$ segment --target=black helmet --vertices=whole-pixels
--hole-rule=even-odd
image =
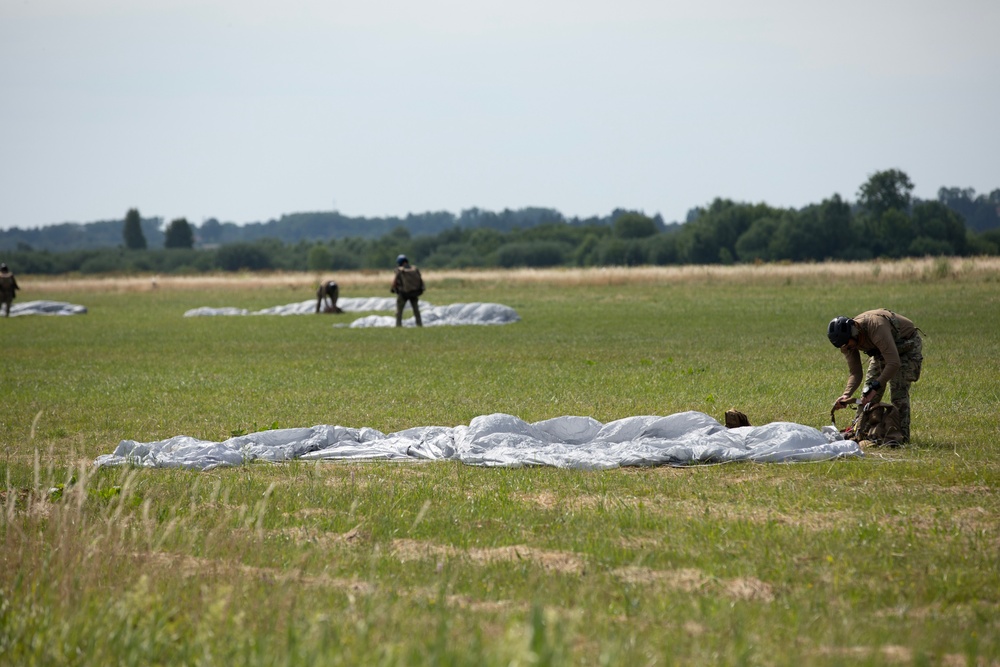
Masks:
[[[7,267],[6,263],[0,263],[0,271],[7,271],[8,269],[8,265]]]
[[[854,330],[855,322],[849,318],[843,316],[839,316],[830,321],[827,334],[830,341],[835,347],[839,348],[848,343],[851,338],[855,337]]]
[[[401,254],[397,256],[396,262],[397,266],[400,266],[408,262],[408,260],[406,256],[402,254]]]

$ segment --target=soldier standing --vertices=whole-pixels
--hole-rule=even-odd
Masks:
[[[12,302],[16,296],[16,292],[19,288],[15,276],[9,269],[6,263],[0,263],[0,307],[3,308],[5,317],[9,317]]]
[[[407,301],[411,305],[417,327],[422,327],[422,321],[419,306],[419,298],[425,290],[425,286],[418,268],[411,266],[407,257],[401,254],[396,259],[397,268],[390,291],[396,294],[396,327],[402,327],[402,314]]]

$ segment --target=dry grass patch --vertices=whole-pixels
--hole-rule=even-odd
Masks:
[[[252,577],[279,584],[290,583],[306,586],[331,588],[357,594],[371,594],[375,592],[375,586],[367,582],[349,579],[331,577],[324,575],[306,575],[297,568],[280,569],[249,566],[236,562],[203,558],[166,552],[155,551],[134,553],[134,558],[147,564],[151,563],[184,577],[209,576],[217,578],[223,574],[234,574]]]
[[[329,532],[314,530],[302,527],[291,527],[269,532],[269,534],[279,535],[288,538],[298,545],[313,544],[321,548],[326,549],[336,546],[360,544],[369,540],[370,536],[367,532],[362,530],[360,523],[350,530],[344,533]]]
[[[648,498],[643,500],[646,511],[655,515],[686,519],[735,522],[741,521],[760,525],[772,522],[784,525],[804,528],[815,531],[826,530],[844,526],[858,517],[845,511],[801,512],[790,514],[776,511],[769,508],[750,507],[689,499]]]
[[[569,498],[562,497],[552,492],[544,491],[539,493],[529,494],[521,494],[516,497],[520,501],[532,505],[544,510],[564,509],[577,510],[589,510],[609,501],[621,503],[621,499],[590,495],[580,495]]]
[[[836,262],[784,264],[696,265],[652,267],[594,267],[586,268],[423,270],[428,284],[455,282],[461,283],[544,284],[575,286],[696,283],[713,282],[736,284],[797,280],[819,282],[831,280],[874,283],[933,278],[972,278],[995,277],[1000,271],[1000,258],[928,258],[891,261]],[[151,275],[86,277],[74,276],[18,276],[23,289],[42,292],[78,290],[105,292],[138,292],[160,290],[202,290],[211,289],[252,290],[264,288],[285,288],[297,292],[314,287],[334,274],[342,288],[385,287],[391,279],[391,266],[384,270],[365,270],[334,272],[259,272],[221,273],[192,276]]]
[[[666,571],[637,566],[627,566],[613,570],[611,574],[625,583],[644,586],[661,585],[671,589],[680,590],[686,592],[700,592],[711,582],[711,578],[696,568],[684,568]]]
[[[907,647],[896,645],[888,645],[875,648],[862,646],[846,647],[821,647],[816,651],[820,655],[838,658],[845,658],[860,661],[875,661],[887,664],[912,664],[914,660],[913,651]],[[941,667],[968,667],[972,665],[976,667],[1000,667],[1000,661],[981,657],[971,664],[966,656],[957,654],[944,654],[939,657]]]
[[[684,568],[673,570],[658,570],[635,566],[629,566],[611,571],[614,576],[626,583],[643,586],[659,586],[690,593],[698,593],[716,589],[728,597],[736,600],[770,602],[774,600],[772,586],[754,577],[741,577],[727,580],[714,578],[694,568]]]
[[[490,548],[475,548],[464,550],[448,545],[441,545],[409,539],[397,539],[392,542],[392,553],[403,562],[436,558],[442,560],[453,558],[465,558],[478,563],[509,562],[528,561],[539,566],[548,571],[576,575],[583,574],[585,567],[584,560],[578,555],[568,552],[543,550],[521,545]]]

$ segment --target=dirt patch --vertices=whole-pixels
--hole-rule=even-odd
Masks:
[[[521,494],[517,498],[522,502],[536,506],[543,510],[566,509],[577,510],[594,508],[609,499],[598,496],[574,496],[570,498],[562,498],[551,492],[544,491],[536,494]]]
[[[660,537],[631,536],[621,540],[620,543],[623,547],[640,551],[648,549],[659,548],[662,546],[664,540]]]
[[[870,661],[883,662],[887,664],[913,664],[913,658],[911,648],[895,645],[888,645],[876,648],[858,646],[852,647],[822,647],[816,652],[825,656],[850,658],[859,661]],[[969,664],[967,656],[956,654],[945,654],[940,656],[940,664],[944,667],[964,667]],[[980,657],[974,664],[981,667],[1000,667],[1000,661]]]
[[[726,581],[723,586],[726,595],[734,599],[750,601],[772,602],[774,599],[773,589],[769,584],[753,577],[743,577]]]
[[[186,577],[205,575],[218,575],[222,573],[236,573],[261,579],[269,582],[286,583],[332,588],[358,594],[371,594],[376,590],[373,584],[357,580],[331,577],[324,575],[306,575],[300,570],[294,568],[286,569],[255,567],[223,560],[200,558],[163,552],[147,552],[132,554],[137,559],[164,566]]]
[[[491,548],[476,548],[465,550],[448,545],[440,545],[408,539],[393,540],[392,551],[402,562],[413,560],[463,558],[479,563],[530,561],[546,570],[566,574],[580,575],[584,572],[585,564],[582,558],[570,552],[550,551],[519,545]]]
[[[359,525],[344,533],[329,532],[310,530],[303,527],[295,527],[282,529],[270,533],[284,536],[292,540],[296,545],[313,544],[325,549],[335,546],[350,545],[355,545],[368,541],[369,534]]]
[[[866,660],[874,658],[892,664],[912,662],[912,651],[906,647],[894,645],[889,645],[877,648],[860,646],[848,647],[820,647],[817,652],[821,655],[827,656],[852,658],[859,660]]]
[[[711,583],[711,578],[699,570],[692,568],[684,568],[673,570],[656,570],[644,567],[629,566],[612,570],[611,574],[625,583],[644,586],[653,585],[662,585],[672,589],[688,592],[696,592],[702,590]]]
[[[465,595],[451,595],[446,597],[446,602],[451,606],[471,611],[488,613],[509,611],[517,606],[526,607],[526,605],[515,605],[511,600],[477,600]]]
[[[318,516],[324,516],[333,515],[339,513],[334,510],[323,508],[302,508],[285,516],[293,516],[297,518],[302,518],[306,519]]]
[[[642,567],[630,566],[613,570],[612,574],[624,582],[644,586],[660,586],[691,593],[706,592],[717,590],[731,599],[749,601],[770,602],[774,600],[773,589],[769,584],[753,577],[744,577],[732,579],[719,579],[711,577],[696,568],[683,568],[672,570],[658,570]]]
[[[688,620],[683,623],[682,628],[684,632],[693,637],[698,637],[703,635],[707,630],[706,626],[696,622]]]
[[[658,497],[642,499],[647,511],[679,518],[737,522],[741,521],[761,525],[770,522],[817,531],[837,528],[854,519],[855,515],[845,511],[804,512],[790,514],[763,507],[747,507],[715,502],[709,502],[693,499],[683,499]]]

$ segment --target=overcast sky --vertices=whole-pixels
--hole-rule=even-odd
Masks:
[[[145,216],[245,223],[296,212],[337,210],[346,215],[371,217],[445,210],[552,207],[569,217],[603,215],[622,207],[673,221],[717,197],[794,208],[836,195],[854,201],[860,185],[876,170],[898,168],[909,174],[919,198],[934,199],[939,187],[973,187],[981,194],[1000,187],[1000,3],[995,0],[868,0],[821,4],[792,0],[703,0],[683,4],[664,0],[281,0],[0,0],[0,229],[122,218],[134,206]]]

